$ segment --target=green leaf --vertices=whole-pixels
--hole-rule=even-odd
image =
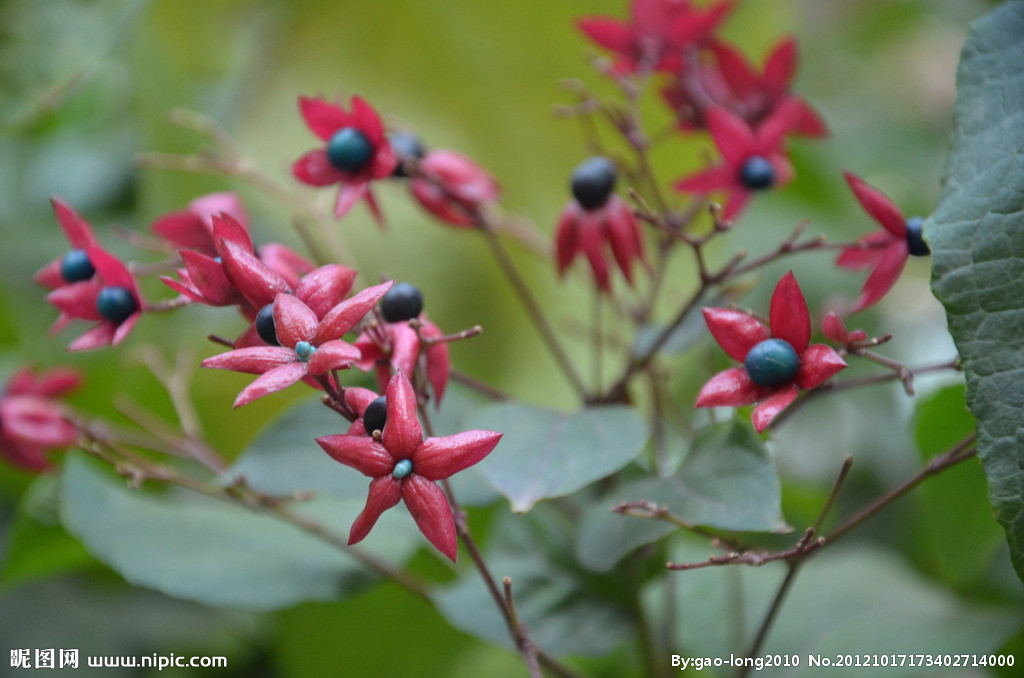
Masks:
[[[173,489],[158,494],[132,490],[84,457],[74,454],[67,457],[61,478],[61,516],[65,527],[95,555],[132,583],[153,588],[173,596],[212,605],[254,609],[275,609],[307,600],[329,600],[360,590],[373,579],[367,570],[346,553],[270,515],[192,493]],[[413,521],[393,510],[381,517],[364,549],[391,563],[402,561],[419,542]],[[326,498],[294,506],[293,511],[338,531],[347,527],[362,508],[363,499],[344,501]]]
[[[624,406],[589,407],[575,414],[566,414],[517,403],[501,403],[483,408],[467,422],[468,428],[499,431],[504,435],[498,446],[478,467],[485,478],[512,502],[512,511],[525,512],[542,499],[567,495],[619,470],[635,458],[644,447],[648,434],[644,423],[632,408]]]
[[[965,586],[986,575],[1001,540],[1001,529],[993,522],[991,510],[986,499],[986,481],[979,463],[971,460],[948,470],[931,479],[918,490],[917,499],[925,516],[916,532],[927,546],[931,566],[946,580],[957,586]],[[964,405],[964,385],[959,385],[943,389],[920,405],[917,412],[915,436],[922,455],[926,458],[948,450],[973,432],[976,422]]]
[[[676,526],[663,521],[630,517],[612,513],[610,508],[621,501],[653,501],[690,524],[734,531],[784,531],[788,529],[781,514],[781,485],[775,465],[758,438],[748,426],[727,423],[710,426],[700,431],[678,472],[671,477],[639,480],[619,488],[585,513],[582,520],[576,556],[583,565],[596,571],[608,571],[628,552],[640,546],[657,540],[677,530]]]
[[[6,547],[0,562],[0,590],[22,585],[27,582],[79,569],[96,563],[78,541],[69,535],[60,525],[58,516],[57,481],[52,475],[42,475],[34,480],[20,500],[6,540]]]
[[[1024,381],[1020,378],[1024,358],[1024,152],[1024,2],[1004,3],[976,22],[964,47],[958,71],[958,96],[955,112],[953,146],[945,173],[943,191],[937,209],[924,228],[933,253],[933,291],[945,307],[950,330],[962,357],[967,380],[966,403],[977,419],[978,450],[989,484],[989,497],[999,523],[1005,528],[1012,560],[1019,576],[1024,580]]]
[[[510,577],[518,617],[527,625],[532,639],[546,651],[555,655],[604,656],[613,648],[627,641],[634,632],[631,616],[623,606],[609,599],[601,589],[602,582],[594,577],[588,577],[566,557],[575,525],[571,521],[544,505],[526,515],[504,513],[500,523],[494,527],[491,547],[485,557],[489,570],[497,580]],[[438,610],[452,626],[474,636],[513,649],[505,622],[488,590],[477,577],[462,577],[459,582],[431,594]],[[616,594],[624,585],[620,579],[613,582]]]

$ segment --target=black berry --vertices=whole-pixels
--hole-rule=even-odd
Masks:
[[[411,132],[405,131],[395,131],[388,134],[388,139],[398,162],[391,176],[396,177],[403,177],[407,176],[402,163],[407,159],[422,159],[426,152],[424,145],[418,136]]]
[[[101,289],[96,298],[96,308],[101,317],[116,324],[121,323],[137,311],[138,305],[134,296],[129,289],[119,286],[106,286]]]
[[[274,306],[272,302],[261,308],[256,317],[255,324],[258,336],[267,344],[273,346],[280,346],[277,336],[273,313]]]
[[[382,315],[387,322],[392,323],[408,320],[418,317],[423,308],[423,297],[421,291],[411,283],[400,282],[393,285],[382,298],[380,303]]]
[[[774,185],[776,178],[776,173],[774,168],[768,160],[760,156],[751,156],[744,164],[740,172],[740,181],[747,188],[751,190],[761,190],[769,188]]]
[[[383,431],[386,421],[387,416],[386,405],[386,396],[381,396],[370,402],[365,411],[362,418],[365,431],[370,435],[375,431]]]
[[[909,254],[915,256],[927,256],[931,254],[930,249],[923,239],[923,219],[919,217],[911,217],[906,220],[906,237],[908,245]]]
[[[595,156],[586,160],[574,169],[571,179],[571,190],[578,203],[586,210],[592,210],[602,207],[607,201],[615,185],[617,178],[617,168],[611,160],[602,156]]]
[[[60,274],[63,280],[68,283],[72,283],[87,280],[93,277],[95,273],[95,268],[89,259],[87,253],[81,249],[75,249],[67,253],[61,261]]]

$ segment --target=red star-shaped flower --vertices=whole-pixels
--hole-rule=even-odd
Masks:
[[[784,148],[785,136],[792,131],[802,115],[802,109],[796,99],[790,99],[782,104],[762,123],[754,129],[739,117],[721,107],[711,107],[706,112],[708,129],[723,158],[723,163],[679,180],[674,187],[680,191],[700,195],[723,190],[728,194],[723,215],[724,219],[732,219],[740,213],[754,192],[784,185],[792,179],[794,172]]]
[[[86,256],[86,250],[100,246],[88,223],[71,207],[58,198],[52,197],[51,203],[56,217],[60,226],[72,247],[71,251],[51,261],[35,274],[34,281],[50,290],[91,279],[95,273],[95,268]]]
[[[237,195],[231,192],[209,194],[191,201],[187,209],[166,214],[151,223],[151,229],[154,233],[177,249],[199,252],[212,258],[218,256],[214,223],[214,217],[223,214],[229,215],[247,233],[248,217]]]
[[[744,367],[728,369],[714,376],[700,391],[694,407],[741,406],[758,403],[752,414],[752,422],[757,432],[762,432],[778,414],[794,401],[801,389],[814,389],[847,365],[836,351],[823,344],[809,344],[811,325],[807,304],[794,276],[790,271],[780,281],[774,291],[770,306],[770,329],[742,311],[718,308],[704,308],[703,313],[712,335],[729,356],[744,363]]]
[[[736,98],[730,109],[754,127],[762,123],[778,107],[788,102],[800,110],[790,132],[803,136],[820,137],[827,135],[827,128],[817,113],[805,100],[790,93],[792,81],[795,77],[798,65],[798,54],[796,41],[792,38],[785,38],[778,43],[768,55],[763,72],[758,72],[740,51],[722,41],[715,41],[710,47],[718,61],[721,73]]]
[[[383,512],[403,500],[423,535],[440,551],[454,562],[457,556],[457,533],[453,515],[446,495],[436,483],[482,460],[494,449],[503,434],[495,432],[474,430],[450,436],[424,439],[418,418],[416,396],[408,379],[400,373],[391,378],[386,391],[386,421],[380,439],[364,435],[333,435],[316,439],[322,448],[334,459],[372,478],[366,505],[351,527],[348,543],[353,545],[365,538]]]
[[[421,339],[441,338],[443,334],[438,327],[427,318],[424,313],[415,320],[419,325],[418,329],[411,327],[408,321],[385,323],[362,333],[354,343],[361,353],[361,358],[356,364],[359,369],[366,371],[376,368],[379,389],[384,390],[392,376],[392,371],[413,375],[421,355],[423,356],[426,374],[434,393],[435,402],[439,404],[443,397],[450,371],[450,357],[447,343],[443,341],[424,343]]]
[[[716,2],[700,9],[694,8],[688,0],[634,0],[631,7],[631,20],[627,21],[606,17],[586,17],[577,22],[578,28],[594,42],[615,54],[615,70],[621,73],[634,73],[652,70],[676,72],[683,68],[684,48],[691,45],[700,46],[708,41],[712,33],[732,9],[733,1]]]
[[[564,274],[574,259],[581,254],[586,257],[599,291],[610,293],[610,280],[608,258],[609,251],[629,285],[633,284],[633,261],[638,260],[646,266],[639,227],[628,205],[617,195],[612,194],[600,207],[588,210],[575,199],[567,203],[559,219],[556,232],[556,260],[560,277]]]
[[[871,272],[865,282],[860,296],[853,308],[854,313],[876,303],[892,288],[903,269],[909,255],[926,256],[930,251],[922,236],[922,218],[905,218],[899,209],[881,192],[850,172],[843,173],[857,199],[865,210],[884,229],[862,238],[856,246],[845,248],[840,254],[836,262],[838,266],[853,270],[869,268]]]
[[[353,96],[351,100],[351,111],[347,112],[341,107],[320,99],[303,97],[299,99],[300,112],[311,131],[326,142],[324,147],[312,150],[301,157],[292,166],[293,175],[302,182],[317,187],[340,184],[335,210],[336,218],[342,218],[360,198],[365,198],[378,223],[383,224],[383,219],[369,186],[369,182],[389,176],[396,166],[396,159],[376,111],[361,97]]]
[[[112,255],[98,247],[89,247],[83,251],[95,272],[89,279],[64,285],[47,294],[47,301],[52,304],[61,312],[51,329],[51,333],[57,331],[73,319],[82,319],[99,323],[70,344],[67,349],[71,351],[87,350],[120,343],[132,329],[145,307],[135,280],[125,265]]]
[[[316,313],[294,295],[286,293],[278,294],[273,303],[273,321],[279,346],[255,346],[236,349],[204,360],[202,366],[261,375],[240,393],[234,403],[234,407],[239,407],[268,394],[285,388],[304,378],[323,376],[333,370],[346,369],[361,357],[359,350],[340,338],[356,326],[393,283],[389,282],[366,289],[331,309],[322,320],[318,320]]]
[[[42,471],[50,466],[45,454],[49,450],[66,448],[74,444],[77,438],[77,431],[65,420],[65,408],[54,399],[76,389],[82,383],[78,371],[66,368],[56,368],[37,374],[27,367],[20,370],[10,378],[0,399],[0,456],[15,466],[30,471]]]
[[[429,213],[450,224],[462,227],[471,227],[475,225],[474,213],[484,204],[497,200],[500,188],[493,178],[482,168],[469,158],[453,151],[440,149],[427,152],[419,162],[419,175],[410,180],[410,188],[415,198]]]

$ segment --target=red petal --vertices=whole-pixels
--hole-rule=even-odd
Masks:
[[[397,373],[389,382],[386,391],[386,404],[387,416],[382,436],[382,441],[389,452],[396,459],[403,459],[412,457],[416,449],[422,443],[422,431],[417,415],[417,400],[411,384],[403,373]]]
[[[436,342],[428,345],[425,351],[427,376],[434,391],[435,403],[438,407],[443,397],[450,371],[450,357],[447,342]],[[420,331],[423,338],[433,338],[442,336],[441,330],[429,322],[424,322]]]
[[[719,165],[695,173],[679,180],[674,184],[674,188],[678,191],[695,194],[705,194],[724,189],[729,189],[737,184],[734,168],[724,165]]]
[[[348,544],[351,545],[359,542],[368,534],[381,514],[386,510],[396,505],[402,497],[402,483],[389,474],[375,479],[370,483],[366,505],[351,527]]]
[[[416,450],[411,460],[414,473],[429,480],[439,480],[444,479],[479,462],[493,450],[503,434],[490,431],[475,430],[444,437],[426,439]]]
[[[48,289],[55,289],[66,284],[66,282],[61,274],[61,270],[64,256],[61,256],[51,261],[34,274],[33,279],[36,283]]]
[[[744,188],[734,187],[727,196],[725,205],[722,214],[722,219],[729,221],[733,220],[739,215],[749,202],[752,196],[751,192]]]
[[[606,227],[605,232],[609,246],[616,261],[626,280],[632,284],[632,261],[641,257],[639,228],[631,212],[620,197],[616,195],[611,198],[605,208],[606,219],[605,223]]]
[[[716,40],[710,47],[717,60],[721,74],[732,90],[741,97],[759,93],[760,81],[749,62],[739,50],[720,40]]]
[[[96,349],[112,345],[117,328],[113,323],[104,321],[84,333],[70,344],[66,349],[73,352]]]
[[[238,196],[233,192],[218,192],[208,194],[192,200],[189,204],[189,210],[199,217],[212,230],[213,217],[219,215],[227,215],[235,220],[245,229],[249,222],[248,216]]]
[[[755,319],[746,314],[736,310],[717,308],[702,308],[703,314],[708,327],[717,342],[729,356],[738,361],[743,362],[747,354],[753,347],[771,336],[768,329]]]
[[[884,251],[884,255],[880,258],[864,284],[861,295],[854,307],[853,312],[859,311],[877,302],[891,289],[898,279],[909,255],[908,244],[904,241],[897,241]]]
[[[143,303],[136,282],[127,268],[120,260],[97,246],[86,250],[89,258],[96,270],[98,275],[105,285],[119,286],[129,290],[132,294],[141,309]]]
[[[365,180],[354,183],[343,183],[338,193],[334,212],[337,219],[343,218],[359,200],[368,194],[368,185]]]
[[[349,387],[344,390],[344,395],[345,401],[357,414],[361,419],[368,405],[380,395],[375,392],[361,387]]]
[[[181,254],[192,288],[201,295],[197,301],[218,306],[232,305],[242,301],[242,297],[228,278],[222,263],[203,253],[184,250]],[[170,286],[187,296],[192,296],[184,289]]]
[[[847,344],[850,340],[849,333],[843,321],[837,312],[831,311],[826,316],[823,323],[823,331],[826,337],[832,341],[843,344]]]
[[[252,254],[230,242],[220,241],[217,247],[221,253],[224,272],[234,286],[254,308],[259,309],[272,302],[278,294],[291,292],[286,281]]]
[[[325,149],[315,149],[308,152],[293,163],[291,170],[293,175],[300,181],[308,185],[319,187],[327,186],[342,181],[346,175],[329,163]]]
[[[580,208],[574,199],[565,207],[559,219],[556,232],[556,259],[559,276],[564,275],[569,265],[579,252],[580,248],[577,219],[580,213]]]
[[[208,368],[225,369],[252,374],[262,374],[283,365],[295,362],[296,358],[294,351],[283,347],[261,346],[239,348],[203,360],[200,366]]]
[[[30,368],[25,367],[9,379],[6,391],[8,395],[31,394],[49,398],[63,395],[78,388],[82,382],[82,376],[76,369],[58,367],[47,370],[37,375],[33,375]]]
[[[704,385],[699,394],[695,403],[695,407],[711,407],[726,406],[735,407],[747,405],[755,402],[765,395],[765,390],[752,382],[743,368],[731,368],[716,375]]]
[[[141,316],[141,311],[137,311],[124,320],[117,326],[110,345],[117,345],[121,343],[131,331],[138,320]]]
[[[341,369],[347,369],[361,357],[360,350],[348,342],[335,340],[319,345],[313,355],[308,362],[308,373],[312,375],[322,375],[332,370]]]
[[[306,364],[296,362],[277,367],[266,372],[255,380],[239,394],[234,403],[235,408],[240,407],[268,394],[284,389],[302,379],[306,372]]]
[[[783,154],[783,147],[786,135],[793,133],[801,122],[803,115],[803,108],[801,102],[792,96],[780,100],[767,118],[763,120],[757,128],[755,145],[752,149],[752,153],[768,157],[777,154]]]
[[[795,175],[794,167],[788,157],[782,153],[776,153],[768,156],[768,159],[774,170],[775,174],[775,187],[780,187],[789,183]]]
[[[319,318],[323,318],[331,309],[344,300],[352,288],[357,273],[353,270],[336,264],[330,264],[316,269],[305,275],[299,282],[295,290],[295,297],[307,305]]]
[[[458,203],[450,199],[444,190],[425,179],[415,177],[410,184],[410,188],[414,197],[422,207],[439,219],[454,226],[469,227],[474,225],[473,217]]]
[[[317,442],[327,454],[337,461],[357,470],[367,476],[374,478],[391,474],[396,462],[382,445],[369,436],[337,435],[330,435],[324,437],[316,438]]]
[[[393,324],[390,328],[392,346],[391,363],[396,370],[408,375],[412,375],[415,369],[420,352],[420,344],[419,337],[414,329],[408,326],[407,322]]]
[[[158,236],[179,248],[199,251],[213,256],[214,252],[212,239],[208,230],[199,216],[188,210],[183,210],[165,214],[154,221],[150,227],[151,231]]]
[[[100,246],[89,225],[75,210],[58,198],[52,197],[51,202],[55,215],[70,244],[77,249],[87,249]]]
[[[328,341],[341,338],[344,334],[350,331],[370,310],[390,288],[394,281],[389,281],[382,284],[367,288],[331,309],[319,324],[312,343],[319,345]]]
[[[844,176],[852,189],[858,201],[870,216],[897,239],[902,241],[906,239],[906,220],[901,212],[882,192],[866,183],[859,177],[849,172],[844,171]]]
[[[311,131],[323,140],[327,142],[337,130],[353,124],[351,118],[342,108],[321,99],[299,96],[299,103],[300,113]]]
[[[217,254],[221,254],[220,245],[221,241],[232,243],[242,250],[250,254],[254,253],[253,243],[246,227],[237,219],[227,212],[223,212],[211,217],[212,230],[214,246],[217,250]]]
[[[368,171],[370,176],[375,179],[381,179],[390,175],[394,170],[398,162],[394,150],[386,139],[378,146]]]
[[[616,19],[601,17],[590,17],[577,20],[577,27],[592,40],[599,45],[611,51],[623,53],[629,51],[632,45],[633,35],[630,26]]]
[[[48,448],[55,447],[64,447],[74,444],[77,439],[77,431],[64,420],[61,408],[51,401],[37,396],[9,396],[0,401],[0,419],[3,423],[3,434],[18,438],[22,441]]]
[[[351,97],[351,104],[353,124],[361,130],[367,137],[371,145],[376,149],[384,140],[383,126],[377,113],[362,97],[357,95]]]
[[[795,382],[799,387],[807,390],[815,388],[847,366],[847,364],[834,349],[823,344],[816,344],[808,347],[800,356],[800,366],[795,378]]]
[[[59,287],[46,295],[46,300],[64,314],[73,318],[95,321],[102,320],[96,307],[97,296],[104,285],[101,281],[93,279]]]
[[[796,72],[798,62],[797,43],[791,36],[780,41],[774,48],[767,60],[764,73],[764,82],[769,94],[777,96],[785,93],[789,90],[790,84]]]
[[[759,433],[763,432],[775,417],[795,400],[799,391],[795,385],[791,385],[775,393],[761,401],[753,410],[751,419],[755,429]]]
[[[807,303],[791,270],[779,281],[772,295],[770,307],[770,324],[772,336],[783,340],[790,344],[800,354],[807,348],[811,333],[811,323]]]
[[[318,322],[316,315],[301,301],[290,294],[279,294],[275,297],[273,311],[274,325],[279,342],[283,346],[294,348],[299,341],[311,342],[316,330]],[[320,342],[313,342],[316,346]]]
[[[746,122],[726,109],[719,106],[711,106],[706,113],[707,124],[710,133],[727,164],[734,168],[738,167],[751,155],[755,145],[755,136]]]
[[[581,248],[589,263],[599,290],[606,293],[610,291],[610,287],[608,263],[605,258],[603,235],[597,224],[590,223],[588,224],[581,224],[580,233]],[[593,215],[587,215],[586,219],[593,221]]]
[[[401,493],[407,507],[423,535],[442,553],[454,562],[457,556],[457,535],[453,515],[446,495],[435,483],[418,476],[415,472],[402,483]]]
[[[848,269],[855,270],[867,267],[875,267],[884,256],[889,247],[899,242],[887,231],[883,229],[870,234],[862,238],[857,245],[845,248],[841,252],[836,261],[837,266]]]
[[[798,134],[810,137],[823,137],[828,135],[828,130],[827,126],[817,111],[812,106],[802,99],[797,99],[801,110],[801,114],[800,119],[794,131]]]
[[[297,286],[302,276],[314,270],[314,265],[290,248],[278,243],[269,243],[260,247],[257,255],[262,262],[279,275],[291,286]]]

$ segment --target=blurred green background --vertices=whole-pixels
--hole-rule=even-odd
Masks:
[[[193,153],[202,139],[167,122],[168,111],[184,107],[212,117],[233,134],[266,171],[286,181],[288,164],[316,143],[296,112],[297,95],[363,95],[394,124],[414,128],[430,146],[458,149],[489,169],[504,187],[503,208],[549,234],[567,195],[567,175],[586,153],[578,123],[553,116],[552,106],[573,101],[559,80],[577,76],[603,93],[611,91],[587,65],[591,48],[573,28],[574,18],[591,14],[625,15],[622,0],[521,0],[517,2],[298,0],[5,0],[0,15],[0,375],[23,363],[77,365],[88,373],[88,385],[72,399],[79,407],[120,421],[113,394],[123,394],[170,419],[171,405],[132,350],[150,340],[203,357],[217,351],[202,338],[211,330],[228,336],[242,328],[232,313],[196,308],[142,321],[122,350],[64,355],[71,333],[46,337],[53,315],[30,276],[66,246],[47,203],[51,194],[65,198],[93,224],[104,244],[124,254],[111,228],[145,229],[153,219],[210,190],[237,189],[252,214],[256,241],[281,240],[298,247],[284,210],[250,187],[215,177],[136,169],[133,158],[142,151]],[[520,660],[449,628],[431,608],[387,585],[341,603],[308,604],[270,615],[211,610],[129,587],[56,528],[47,498],[18,503],[31,478],[0,467],[0,554],[17,539],[33,540],[0,570],[0,647],[86,647],[91,653],[224,653],[231,668],[210,675],[267,676],[523,676]],[[713,254],[724,261],[736,247],[766,252],[800,220],[811,220],[810,232],[850,240],[875,227],[858,208],[839,175],[845,167],[879,186],[909,213],[927,214],[936,197],[950,129],[956,59],[969,22],[991,4],[974,0],[743,0],[723,31],[758,63],[775,40],[790,33],[799,39],[803,60],[796,88],[822,112],[833,134],[823,142],[794,141],[797,180],[783,191],[757,199],[735,234],[723,238]],[[456,366],[530,402],[566,409],[572,398],[479,237],[432,222],[394,184],[378,190],[391,228],[379,233],[361,205],[340,224],[366,282],[386,273],[421,286],[432,319],[449,332],[480,323],[484,335],[452,347]],[[922,452],[935,453],[970,426],[956,393],[954,378],[921,379],[916,402],[889,386],[804,408],[772,441],[783,480],[785,517],[796,526],[812,520],[843,455],[854,454],[858,464],[840,510],[855,507],[918,469]],[[1023,599],[986,506],[981,470],[968,463],[864,528],[858,537],[894,551],[917,577],[971,601],[1018,607]],[[941,309],[928,292],[928,262],[913,261],[896,289],[877,308],[854,319],[854,326],[896,334],[886,354],[913,365],[942,360],[953,354]],[[296,397],[290,391],[234,412],[229,405],[247,377],[218,372],[196,374],[193,393],[211,442],[230,457],[243,448],[264,421]],[[748,305],[762,309],[779,274],[793,266],[813,309],[855,296],[862,279],[834,269],[829,256],[805,255],[770,268],[755,286]],[[524,273],[556,324],[572,337],[588,319],[589,294],[581,274],[558,286],[552,266],[512,244]],[[655,169],[667,183],[697,166],[708,141],[671,139],[654,152]],[[676,364],[675,394],[686,409],[719,353],[710,341]],[[661,313],[665,319],[694,283],[684,256],[673,269]],[[629,655],[586,667],[600,676],[631,675]],[[651,130],[669,120],[656,95],[644,104]],[[580,367],[590,364],[580,336],[569,342]]]

